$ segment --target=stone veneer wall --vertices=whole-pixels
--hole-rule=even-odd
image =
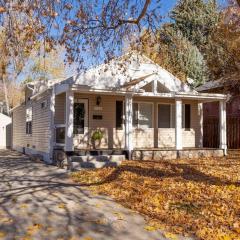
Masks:
[[[188,158],[192,159],[197,158],[218,157],[223,157],[225,152],[221,149],[197,149],[195,150],[182,150],[178,151],[174,150],[134,150],[132,153],[132,160],[173,160],[177,158],[182,158],[180,159]]]

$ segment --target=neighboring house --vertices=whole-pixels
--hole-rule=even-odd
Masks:
[[[26,87],[26,102],[12,110],[13,126],[13,148],[17,150],[32,154],[42,154],[46,162],[52,162],[55,149],[62,149],[67,152],[86,150],[85,154],[91,154],[90,149],[99,148],[98,155],[104,150],[109,150],[127,151],[135,159],[144,159],[150,157],[154,159],[161,158],[191,157],[215,154],[222,155],[226,150],[226,130],[225,113],[226,95],[199,93],[193,90],[167,71],[144,56],[135,53],[125,55],[75,76],[63,80],[40,82]],[[202,102],[220,101],[221,109],[221,125],[220,144],[215,152],[211,150],[207,151],[198,149],[202,147]],[[101,132],[102,137],[96,144],[91,137],[97,133]]]
[[[8,116],[2,113],[0,113],[0,149],[4,149],[12,147],[11,146],[11,123],[12,121],[11,117]]]
[[[235,75],[231,75],[228,79],[224,78],[216,81],[210,81],[196,89],[200,92],[207,93],[216,93],[227,94],[228,98],[226,106],[227,124],[227,143],[228,147],[233,149],[240,148],[240,81],[239,76]],[[218,146],[219,142],[219,132],[215,130],[219,128],[219,104],[216,100],[215,102],[207,103],[203,105],[204,113],[204,147],[214,147]]]

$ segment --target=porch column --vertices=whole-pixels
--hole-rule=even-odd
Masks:
[[[220,119],[219,123],[220,139],[220,144],[219,148],[224,150],[224,153],[226,156],[227,152],[227,142],[226,125],[226,102],[227,101],[223,100],[219,102],[219,121]]]
[[[65,119],[65,151],[74,151],[73,136],[73,115],[74,99],[74,95],[73,91],[69,90],[67,91],[66,92],[66,102]]]
[[[182,150],[182,100],[180,99],[176,99],[175,102],[175,107],[176,111],[175,118],[176,116],[175,125],[175,144],[176,150]]]
[[[198,110],[199,126],[199,138],[198,147],[202,148],[203,146],[203,103],[198,103]]]
[[[53,161],[53,151],[55,139],[55,101],[56,95],[55,90],[55,86],[53,86],[50,100],[50,105],[51,121],[51,135],[49,147],[50,161]]]
[[[125,146],[129,153],[129,159],[131,156],[131,152],[133,149],[132,129],[132,117],[133,113],[132,104],[133,106],[132,94],[127,94],[125,97],[125,131]]]

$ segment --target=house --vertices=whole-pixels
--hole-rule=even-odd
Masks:
[[[11,146],[11,124],[12,120],[11,117],[8,116],[0,112],[0,149],[4,149],[12,147]]]
[[[197,88],[197,91],[205,93],[219,93],[228,95],[228,99],[226,104],[227,126],[227,142],[228,148],[235,149],[240,149],[240,95],[239,74],[233,74],[227,77],[219,79],[215,81],[210,81],[201,86]],[[214,129],[218,129],[219,123],[219,105],[218,101],[208,103],[203,104],[204,125],[204,147],[216,147],[219,143],[219,132]]]
[[[39,82],[26,86],[26,102],[12,109],[13,129],[13,149],[31,154],[41,154],[46,162],[50,163],[53,161],[54,151],[61,149],[66,152],[77,152],[83,154],[99,154],[104,153],[113,154],[123,151],[127,152],[129,157],[136,159],[152,159],[184,157],[215,156],[222,156],[226,151],[226,95],[220,94],[198,93],[182,82],[167,71],[144,56],[136,53],[129,53],[121,57],[114,59],[110,62],[88,70],[70,78],[54,80],[46,82]],[[216,101],[220,102],[220,116],[221,122],[220,137],[220,144],[217,149],[202,149],[203,139],[203,114],[202,103]],[[94,140],[93,135],[102,137]]]

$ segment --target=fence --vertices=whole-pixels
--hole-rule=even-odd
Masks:
[[[203,146],[209,148],[218,148],[219,146],[219,137],[220,139],[219,130],[219,119],[215,117],[210,117],[206,119],[204,119],[203,130]],[[227,117],[227,145],[229,149],[235,149],[240,148],[240,117]]]

